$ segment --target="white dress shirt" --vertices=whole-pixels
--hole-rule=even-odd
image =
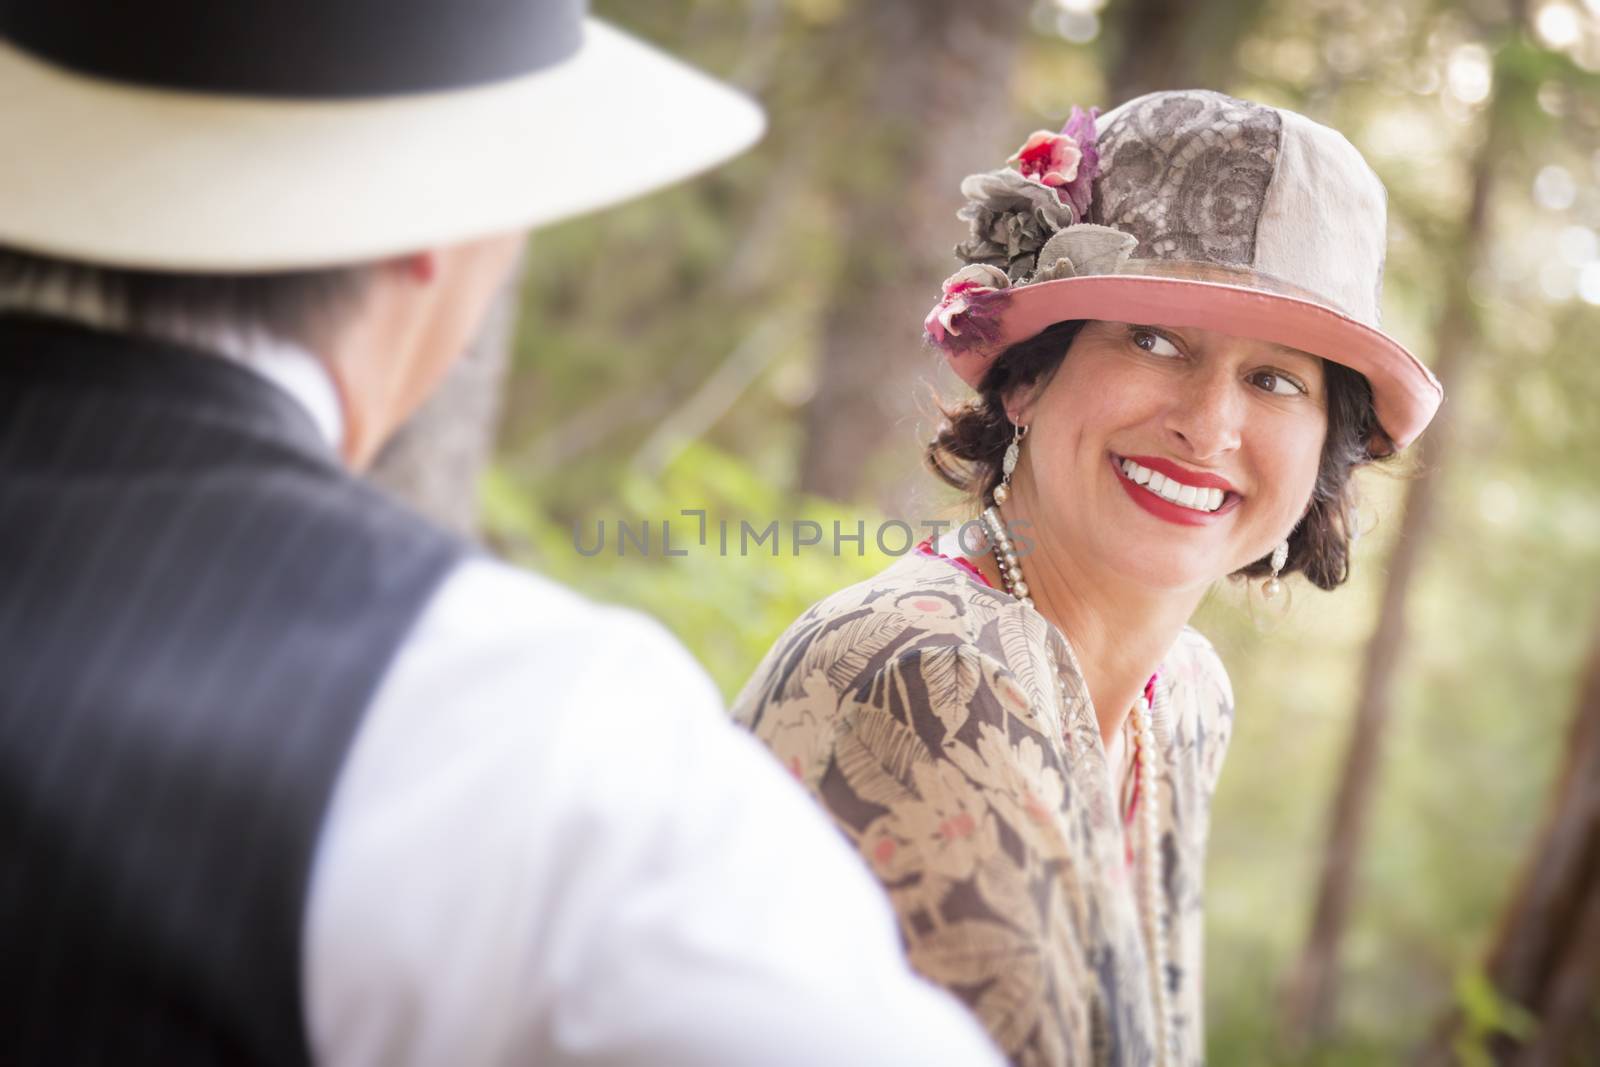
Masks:
[[[547,580],[496,562],[475,558],[449,574],[400,649],[354,739],[322,827],[308,892],[303,951],[304,1008],[315,1060],[323,1065],[716,1065],[770,1067],[788,1065],[999,1064],[998,1054],[964,1007],[908,970],[888,902],[854,853],[766,750],[727,719],[709,678],[664,628],[634,611],[596,605]],[[342,431],[337,393],[319,361],[301,349],[265,339],[208,335],[205,340],[299,400],[335,451]],[[103,326],[82,308],[30,306]]]

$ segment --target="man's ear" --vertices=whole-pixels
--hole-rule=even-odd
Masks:
[[[439,273],[441,256],[438,250],[425,250],[396,257],[389,261],[390,265],[401,272],[402,277],[419,284],[431,283]]]

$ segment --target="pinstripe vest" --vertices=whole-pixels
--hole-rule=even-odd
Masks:
[[[277,1064],[309,1061],[300,983],[302,915],[317,832],[348,744],[399,643],[463,547],[343,472],[305,413],[276,387],[221,359],[35,319],[0,319],[0,1064]]]

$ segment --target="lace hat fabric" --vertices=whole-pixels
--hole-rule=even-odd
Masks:
[[[969,176],[960,187],[968,201],[959,214],[972,232],[955,250],[967,265],[950,277],[924,325],[927,339],[944,351],[956,373],[975,389],[998,354],[1058,321],[1081,318],[1210,329],[1292,347],[1352,367],[1370,380],[1379,421],[1397,449],[1413,442],[1436,412],[1444,393],[1434,374],[1381,328],[1379,313],[1386,240],[1386,192],[1356,148],[1336,131],[1296,113],[1199,89],[1141,95],[1103,116],[1076,108],[1061,134],[1034,133],[1005,168]]]

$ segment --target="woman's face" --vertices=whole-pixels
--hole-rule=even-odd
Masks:
[[[1202,329],[1151,327],[1098,321],[1086,323],[1052,378],[1028,396],[1012,398],[1014,416],[1031,426],[1022,454],[1031,487],[1030,510],[1039,529],[1023,535],[1046,540],[1081,561],[1108,568],[1129,579],[1165,589],[1207,584],[1270,553],[1291,532],[1310,502],[1327,426],[1325,385],[1321,360],[1299,350]]]

